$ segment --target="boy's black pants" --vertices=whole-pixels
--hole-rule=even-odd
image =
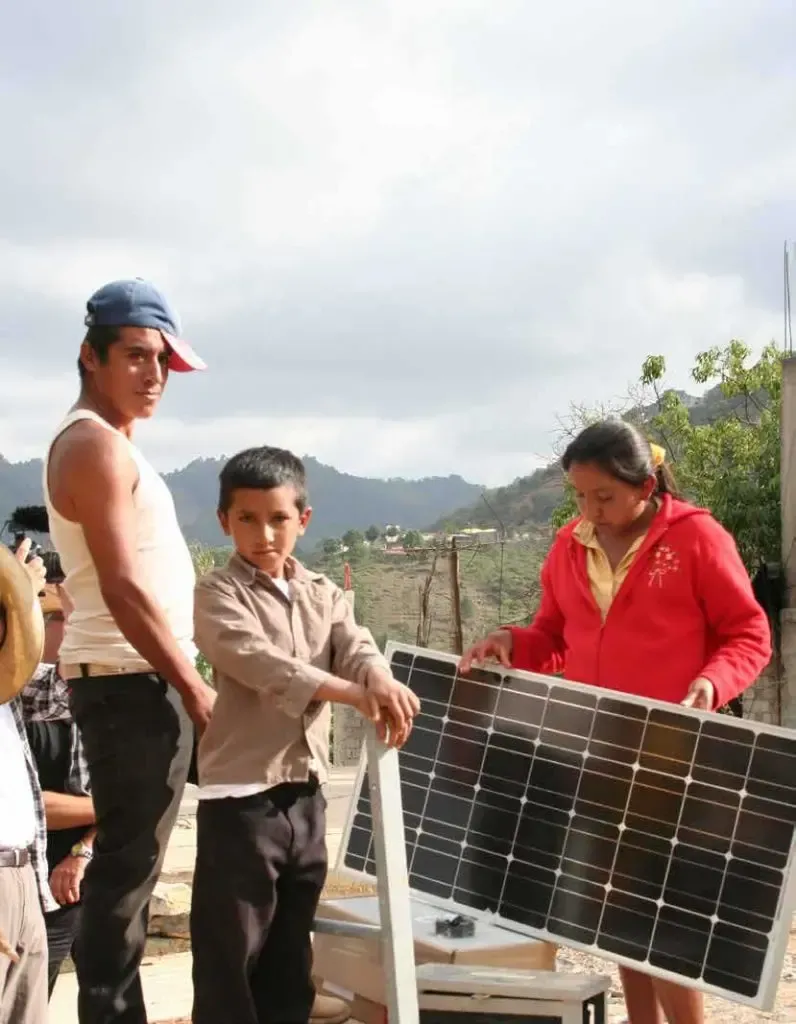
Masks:
[[[197,853],[191,909],[191,938],[193,954],[193,1024],[307,1024],[316,994],[312,979],[312,926],[327,871],[325,799],[316,780],[305,783],[285,783],[252,797],[200,800],[197,816]]]

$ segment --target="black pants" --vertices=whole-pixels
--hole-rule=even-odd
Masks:
[[[82,905],[78,903],[64,906],[45,915],[45,923],[47,935],[48,953],[48,996],[51,997],[64,960],[70,955],[79,924]]]
[[[78,982],[78,1015],[80,1024],[146,1024],[146,1014],[139,971],[146,940],[150,898],[161,870],[167,846],[183,793],[192,750],[193,729],[177,692],[156,674],[134,674],[76,679],[70,682],[72,714],[81,734],[90,775],[97,827],[93,858],[87,868],[82,891],[82,914],[73,950]]]
[[[191,936],[193,955],[193,1024],[307,1024],[314,1001],[311,934],[317,906],[326,877],[325,798],[316,782],[284,784],[252,797],[200,801],[197,816],[197,854],[191,910]]]

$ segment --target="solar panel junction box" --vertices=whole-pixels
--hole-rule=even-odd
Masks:
[[[607,994],[611,980],[605,975],[513,970],[452,964],[431,963],[420,965],[416,968],[420,1024],[520,1024],[524,1021],[536,1024],[607,1024]]]
[[[435,922],[435,934],[452,939],[465,939],[474,937],[475,933],[475,920],[460,914],[452,917],[440,917]]]

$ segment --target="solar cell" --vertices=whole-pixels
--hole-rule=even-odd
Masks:
[[[412,735],[399,756],[409,887],[460,912],[488,916],[527,934],[596,952],[617,961],[764,1009],[773,1003],[788,936],[794,894],[793,850],[796,821],[796,737],[785,730],[521,672],[477,670],[459,677],[454,656],[392,643],[387,647],[394,674],[417,693],[423,704]],[[340,855],[345,868],[375,875],[368,783],[362,771]]]

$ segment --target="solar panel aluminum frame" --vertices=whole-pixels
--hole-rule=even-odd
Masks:
[[[369,771],[371,805],[373,809],[373,837],[377,870],[377,891],[380,913],[380,940],[385,976],[386,1000],[389,1018],[397,1024],[419,1024],[419,1007],[415,973],[414,949],[401,799],[398,753],[379,740],[374,725],[367,723],[363,746],[363,763]]]
[[[773,1009],[789,938],[790,923],[796,904],[796,830],[795,828],[783,874],[783,881],[774,918],[774,933],[768,944],[756,995],[748,996],[699,980],[695,980],[662,968],[605,950],[595,944],[587,944],[507,918],[499,913],[480,909],[410,887],[408,892],[445,912],[460,913],[520,935],[570,947],[618,964],[765,1012]],[[665,712],[676,712],[701,721],[716,722],[716,713],[682,707],[633,695],[566,681],[560,678],[490,665],[488,670],[501,678],[501,686],[507,676],[549,686],[564,686],[593,696],[597,693],[600,699],[611,698],[637,705],[648,712],[658,709]],[[367,752],[363,749],[337,859],[337,870],[371,883],[374,876],[350,867],[345,863],[367,768]],[[389,640],[384,652],[390,663],[396,653],[429,658],[457,666],[459,656]],[[721,716],[721,721],[748,731],[794,740],[794,731],[786,728]],[[392,832],[389,841],[398,841],[395,836],[404,832],[400,829]]]

